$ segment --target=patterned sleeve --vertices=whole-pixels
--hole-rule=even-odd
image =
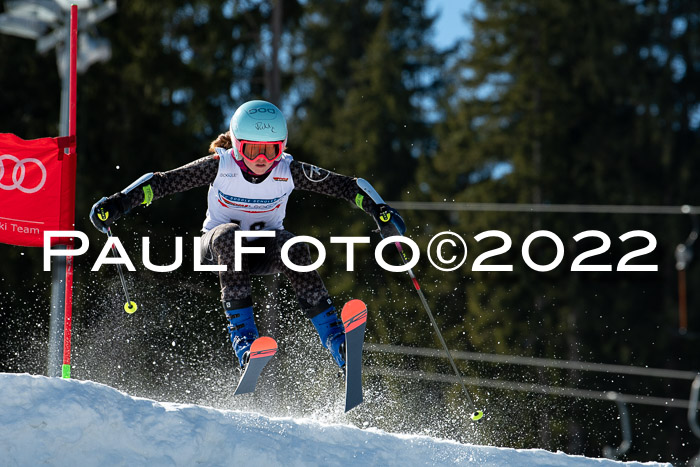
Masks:
[[[148,204],[153,200],[162,198],[171,194],[188,190],[200,186],[211,184],[215,179],[218,171],[219,161],[219,155],[212,155],[196,160],[183,166],[166,172],[158,172],[154,173],[152,178],[145,183],[152,191],[152,199],[147,202],[144,198],[144,191],[140,189],[131,190],[126,196],[124,206],[129,210],[142,204]]]
[[[357,185],[356,178],[338,174],[310,164],[294,160],[290,165],[290,168],[295,186],[298,189],[319,193],[338,198],[344,199],[353,204],[370,213],[374,212],[376,205],[368,196],[364,196]]]

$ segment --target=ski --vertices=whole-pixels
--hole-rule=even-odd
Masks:
[[[258,379],[264,367],[275,354],[277,350],[277,343],[272,337],[260,337],[252,343],[250,350],[250,357],[235,391],[233,395],[250,393],[254,392]]]
[[[346,385],[345,412],[347,412],[363,402],[362,385],[362,355],[367,315],[367,308],[364,302],[355,298],[346,303],[343,308],[341,314],[341,319],[345,328],[346,346],[346,364],[345,368],[346,376]]]

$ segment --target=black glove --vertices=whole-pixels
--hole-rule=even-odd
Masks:
[[[104,197],[94,204],[90,213],[90,219],[94,226],[103,233],[107,233],[107,229],[126,212],[123,206],[123,198],[126,196],[121,193],[117,193],[109,197]]]
[[[373,214],[379,228],[380,235],[384,238],[397,235],[404,235],[406,228],[405,224],[402,218],[396,210],[385,204],[378,204]]]

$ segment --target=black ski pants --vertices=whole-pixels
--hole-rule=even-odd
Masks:
[[[228,270],[219,272],[223,304],[225,309],[235,309],[251,302],[251,274],[264,275],[282,273],[287,277],[295,292],[301,307],[310,318],[327,309],[331,303],[326,287],[317,271],[297,272],[284,265],[281,258],[281,249],[285,242],[295,236],[287,230],[275,230],[275,237],[266,237],[253,240],[242,239],[242,246],[265,247],[265,254],[243,254],[241,260],[241,271],[234,271],[235,232],[241,228],[235,223],[220,224],[202,235],[201,248],[202,265],[226,265]],[[288,257],[292,263],[302,266],[313,264],[307,243],[298,243],[289,248]]]

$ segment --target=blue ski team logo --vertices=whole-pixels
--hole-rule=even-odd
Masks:
[[[255,213],[260,212],[267,212],[279,208],[281,204],[279,202],[285,195],[276,198],[268,199],[261,199],[245,198],[228,195],[219,190],[218,191],[218,200],[221,205],[227,208],[241,209],[245,212]],[[240,208],[249,208],[253,210],[248,211]]]

